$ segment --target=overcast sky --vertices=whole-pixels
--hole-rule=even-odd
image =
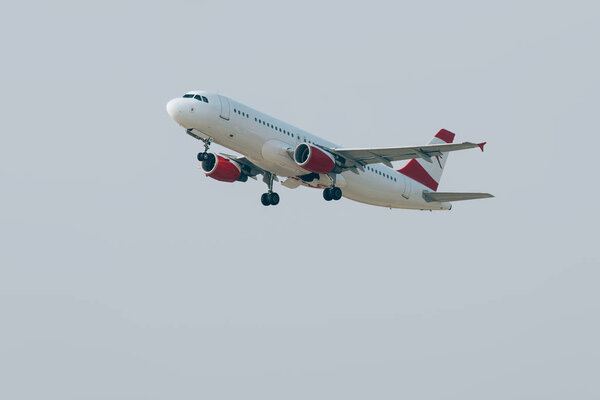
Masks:
[[[508,1],[488,3],[477,1],[386,2],[256,1],[82,2],[10,2],[0,12],[1,73],[0,216],[0,399],[303,399],[598,399],[600,395],[600,261],[598,255],[598,176],[600,65],[600,11],[595,2]],[[282,198],[278,207],[262,207],[259,196],[267,187],[261,182],[225,184],[202,176],[196,156],[201,144],[186,134],[166,113],[165,102],[195,88],[216,91],[344,146],[395,146],[425,144],[442,127],[457,133],[457,140],[488,141],[487,150],[452,153],[440,185],[440,191],[485,191],[497,198],[457,203],[451,212],[428,212],[379,208],[348,201],[325,203],[319,190],[276,188]]]

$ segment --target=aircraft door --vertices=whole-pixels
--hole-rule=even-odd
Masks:
[[[220,104],[221,106],[220,117],[226,120],[229,120],[230,116],[230,107],[228,99],[220,95],[219,96]]]
[[[402,177],[403,183],[403,191],[402,196],[407,199],[409,199],[411,190],[411,180],[405,177]]]

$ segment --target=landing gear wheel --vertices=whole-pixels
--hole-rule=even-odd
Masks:
[[[278,204],[280,200],[280,198],[278,194],[274,192],[269,194],[268,195],[270,204],[274,206]]]
[[[213,139],[211,138],[207,138],[209,139],[199,139],[203,141],[204,145],[204,152],[198,153],[197,157],[198,161],[202,162],[208,159],[209,158],[208,151]],[[192,129],[188,129],[187,132],[193,136],[196,136],[191,133]]]
[[[269,196],[270,197],[268,193],[263,193],[261,197],[261,203],[265,206],[269,206],[271,204],[270,200]]]
[[[263,180],[268,186],[268,192],[261,195],[261,203],[266,206],[271,205],[276,205],[279,203],[280,199],[279,195],[273,191],[273,182],[275,178],[275,175],[269,172],[265,171],[264,173]]]
[[[327,201],[331,201],[332,199],[332,197],[331,188],[327,188],[323,190],[323,198]]]
[[[331,193],[331,198],[336,201],[341,199],[342,195],[342,190],[338,187],[334,187],[330,189]]]

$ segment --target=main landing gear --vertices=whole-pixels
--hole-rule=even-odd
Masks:
[[[268,186],[268,192],[261,195],[261,202],[264,206],[275,205],[279,204],[280,198],[278,194],[273,191],[273,187],[274,175],[271,173],[265,173],[263,180]]]
[[[342,190],[338,187],[332,187],[324,189],[323,194],[323,198],[327,201],[336,200],[336,201],[341,199],[342,195]]]
[[[323,194],[323,198],[327,201],[335,200],[336,201],[341,199],[342,195],[342,190],[338,187],[335,186],[336,181],[335,177],[337,176],[334,174],[327,174],[330,179],[332,184],[331,187],[324,189]]]
[[[204,144],[204,152],[198,153],[197,158],[200,162],[207,160],[209,158],[208,153],[209,148],[211,143],[212,143],[212,138],[204,139],[201,138],[200,140],[202,140]]]

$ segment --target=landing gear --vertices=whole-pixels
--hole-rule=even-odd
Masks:
[[[342,190],[338,187],[330,187],[332,188],[328,188],[324,189],[323,194],[323,198],[327,201],[335,200],[336,201],[341,199],[342,195]]]
[[[261,197],[261,203],[265,206],[273,205],[274,206],[278,204],[279,204],[280,198],[278,194],[274,192],[272,193],[263,193]]]
[[[274,175],[270,173],[266,173],[263,180],[268,186],[268,192],[261,195],[261,202],[264,206],[275,205],[279,204],[280,198],[278,194],[273,191],[273,187]]]
[[[335,186],[336,180],[336,175],[334,174],[327,174],[330,179],[332,184],[331,187],[324,189],[323,194],[323,198],[327,201],[335,200],[336,201],[341,199],[342,195],[342,190],[338,187]]]
[[[267,193],[263,193],[261,196],[261,202],[264,206],[268,206],[270,205],[270,201],[269,194]]]
[[[332,199],[336,201],[340,200],[342,197],[342,191],[339,187],[335,187],[330,189],[332,193]]]
[[[198,153],[197,157],[198,161],[202,162],[208,160],[209,156],[208,157],[208,152],[210,145],[212,142],[212,138],[204,139],[200,138],[200,140],[202,140],[204,144],[204,152]]]

